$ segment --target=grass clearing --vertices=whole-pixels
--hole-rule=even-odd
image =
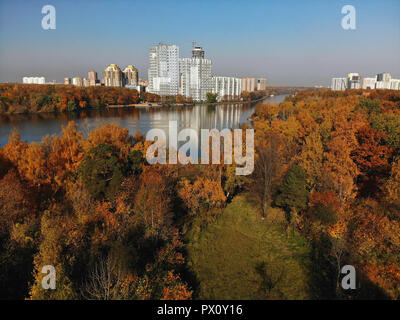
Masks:
[[[187,238],[188,264],[198,281],[199,285],[197,292],[198,299],[309,299],[307,266],[309,262],[309,245],[305,239],[296,235],[287,236],[283,227],[262,219],[253,204],[246,199],[246,194],[236,196],[214,223],[210,223],[202,232],[195,223]]]

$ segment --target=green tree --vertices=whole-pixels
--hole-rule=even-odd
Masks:
[[[218,94],[216,93],[209,92],[207,93],[206,94],[206,102],[209,103],[213,103],[217,102],[217,100]]]
[[[68,101],[67,107],[67,111],[70,112],[72,112],[76,111],[77,108],[75,103],[72,101]]]
[[[378,113],[381,111],[380,108],[381,103],[380,100],[374,99],[365,98],[361,98],[356,108],[361,108],[368,112],[368,114],[374,113]]]
[[[283,208],[288,212],[290,212],[293,210],[303,209],[303,210],[307,208],[308,195],[309,193],[306,188],[307,181],[306,180],[306,176],[302,168],[297,165],[293,165],[295,166],[291,166],[282,184],[279,189],[280,193],[277,197],[276,202],[277,205]]]
[[[123,165],[120,161],[117,154],[113,150],[112,146],[107,144],[100,144],[89,151],[82,162],[78,170],[79,174],[86,189],[95,199],[109,198],[112,197],[119,188],[123,178]]]
[[[138,150],[133,150],[128,156],[128,161],[127,165],[128,165],[127,173],[136,175],[141,173],[142,171],[142,166],[145,162],[142,151]]]

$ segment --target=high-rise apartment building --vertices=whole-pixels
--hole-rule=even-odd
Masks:
[[[64,79],[64,85],[71,85],[71,78],[67,77],[65,78]]]
[[[212,92],[218,94],[218,100],[232,100],[239,97],[242,91],[242,79],[238,78],[230,77],[213,77],[212,79],[213,83],[213,87]]]
[[[194,47],[193,46],[192,53],[192,58],[203,58],[205,57],[204,50],[203,51],[202,47],[196,47],[198,46]]]
[[[161,95],[174,95],[178,94],[179,82],[179,47],[175,45],[166,45],[161,43],[158,45],[150,48],[149,57],[149,64],[148,77],[149,83],[148,90],[149,92]]]
[[[250,78],[246,77],[248,78],[242,78],[241,81],[241,85],[242,91],[252,92],[255,91],[256,87],[256,82],[255,78]]]
[[[265,78],[261,78],[257,80],[257,90],[266,90],[266,88],[267,80]]]
[[[138,86],[139,79],[138,72],[137,68],[131,65],[128,65],[128,66],[124,68],[122,72],[123,72],[124,79],[123,80],[124,85],[133,86]]]
[[[123,86],[123,75],[120,68],[115,64],[111,64],[106,68],[104,70],[104,85],[107,86],[112,86],[119,87]]]
[[[185,58],[179,59],[180,81],[179,89],[179,93],[196,101],[206,100],[206,95],[208,92],[212,92],[212,64],[211,60],[204,58],[204,52],[201,47],[194,47],[192,53],[192,58]]]

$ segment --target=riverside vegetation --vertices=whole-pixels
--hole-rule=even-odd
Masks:
[[[400,92],[386,90],[332,92],[326,90],[300,92],[279,104],[258,104],[252,118],[255,135],[255,170],[251,176],[235,176],[235,165],[148,165],[144,156],[149,144],[142,135],[129,136],[128,129],[112,124],[107,124],[90,132],[86,139],[73,122],[64,127],[60,136],[47,136],[39,143],[25,143],[15,131],[0,152],[0,298],[5,299],[346,299],[400,299]],[[357,273],[357,289],[344,291],[340,285],[340,267],[347,264],[355,266]],[[41,285],[43,265],[53,265],[57,272],[57,290],[44,290]],[[17,101],[8,96],[7,108]],[[17,105],[23,106],[26,101],[22,99]],[[64,108],[69,103],[62,99]]]

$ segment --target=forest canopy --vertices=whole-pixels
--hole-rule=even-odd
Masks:
[[[149,165],[144,158],[150,143],[140,134],[130,135],[128,129],[110,123],[91,131],[86,139],[72,121],[65,126],[59,136],[48,136],[38,143],[23,142],[16,131],[0,151],[0,298],[63,299],[193,299],[215,291],[196,281],[208,277],[204,256],[210,239],[236,239],[237,259],[248,259],[249,248],[255,247],[254,257],[270,257],[267,263],[273,263],[274,246],[269,243],[251,245],[249,237],[226,234],[231,230],[249,231],[249,223],[260,224],[256,239],[264,239],[264,232],[270,232],[267,239],[278,239],[280,247],[293,263],[289,279],[301,269],[299,296],[320,299],[400,299],[400,92],[387,90],[333,92],[327,89],[288,96],[281,104],[258,104],[252,118],[255,134],[255,169],[252,176],[235,176],[235,165]],[[245,272],[252,279],[260,276],[263,284],[259,298],[291,296],[290,280],[283,286],[272,287],[265,261],[253,266],[249,258],[244,265],[256,269]],[[357,289],[349,292],[341,289],[340,282],[340,268],[348,263],[357,269]],[[41,285],[43,265],[53,265],[57,271],[57,290],[44,290]],[[232,273],[227,276],[217,268],[213,268],[213,275],[240,281],[240,270],[236,268],[221,268]],[[223,283],[222,279],[208,279],[206,283]],[[220,248],[232,249],[232,245],[224,243]],[[220,254],[212,255],[221,264]],[[237,228],[226,226],[227,221]],[[258,287],[251,291],[256,295]]]

